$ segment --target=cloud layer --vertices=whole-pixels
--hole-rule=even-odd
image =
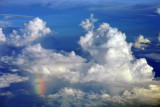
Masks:
[[[46,105],[51,106],[56,106],[57,104],[63,106],[103,106],[101,105],[110,106],[114,106],[114,104],[120,104],[121,106],[134,105],[158,105],[160,98],[160,88],[159,81],[153,81],[154,77],[153,68],[147,64],[147,62],[145,58],[136,59],[132,54],[131,48],[132,44],[126,42],[126,35],[118,30],[117,28],[113,28],[107,23],[103,23],[97,28],[93,25],[97,20],[93,18],[91,14],[91,18],[87,19],[80,24],[86,31],[85,36],[81,36],[79,42],[78,42],[82,49],[82,51],[88,53],[89,57],[84,57],[77,55],[74,51],[68,52],[45,49],[40,43],[34,43],[35,40],[50,33],[52,31],[46,26],[46,22],[38,18],[34,19],[27,24],[24,25],[24,28],[19,31],[14,30],[10,37],[6,37],[0,29],[0,40],[1,42],[0,47],[7,47],[12,54],[9,55],[5,54],[0,54],[0,62],[5,64],[17,66],[20,71],[26,71],[32,73],[33,75],[38,74],[42,76],[44,80],[49,82],[54,83],[53,79],[62,80],[64,83],[60,84],[62,88],[58,89],[59,91],[52,93],[52,92],[47,95],[43,95],[46,99]],[[9,86],[10,83],[23,81],[28,79],[28,78],[10,74],[5,74],[4,76],[0,76],[2,79],[2,87]],[[142,36],[141,35],[136,43],[149,43],[150,41]],[[15,49],[8,48],[11,44]],[[3,78],[7,78],[10,77],[14,79],[9,80]],[[65,82],[69,82],[67,83],[64,87]],[[88,90],[85,90],[87,86]]]
[[[80,90],[66,87],[62,89],[57,93],[56,94],[48,95],[47,98],[46,105],[50,107],[53,106],[57,106],[57,102],[58,104],[60,103],[62,107],[68,106],[66,107],[77,106],[84,106],[95,107],[100,106],[111,107],[115,107],[120,106],[118,107],[131,106],[146,106],[150,105],[154,106],[160,103],[159,102],[160,92],[159,94],[160,87],[155,85],[151,85],[150,84],[149,89],[139,88],[134,88],[131,93],[126,90],[123,92],[121,96],[117,95],[118,96],[111,96],[108,94],[104,93],[105,91],[100,92],[102,93],[87,93]]]

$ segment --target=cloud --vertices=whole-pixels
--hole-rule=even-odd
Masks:
[[[158,40],[160,43],[160,34],[159,32]]]
[[[94,27],[93,23],[97,21],[98,20],[93,18],[94,15],[92,13],[90,19],[86,19],[85,21],[81,21],[83,22],[79,25],[82,26],[86,31],[90,30],[93,30],[94,28]]]
[[[160,61],[160,54],[158,53],[151,53],[147,54],[144,54],[143,56],[151,59],[156,61]]]
[[[5,33],[4,35],[1,27],[0,30],[0,42],[5,42],[6,40]]]
[[[143,35],[140,35],[134,45],[135,48],[138,48],[144,50],[145,48],[146,46],[147,48],[147,44],[150,43],[150,39],[149,41],[146,37],[145,39]]]
[[[28,77],[23,77],[19,76],[16,74],[11,74],[7,73],[9,74],[6,73],[1,76],[0,77],[0,88],[2,88],[9,87],[11,83],[15,83],[24,81],[28,80]]]
[[[54,104],[53,101],[56,101],[61,104],[59,105],[63,107],[79,106],[83,106],[83,103],[82,103],[85,93],[80,90],[71,88],[65,88],[61,90],[58,92],[58,93],[50,95],[48,95],[48,98],[49,100],[47,105],[52,106],[50,105],[58,106]]]
[[[46,78],[51,77],[51,78],[55,77],[59,78],[63,78],[71,82],[86,82],[93,81],[110,83],[111,82],[115,83],[118,82],[133,82],[137,81],[137,82],[141,80],[141,82],[146,81],[150,81],[155,77],[152,73],[153,68],[148,65],[145,59],[141,59],[133,61],[133,58],[131,50],[131,44],[129,44],[125,41],[126,35],[120,32],[115,28],[110,27],[108,23],[103,23],[98,29],[94,30],[94,20],[92,15],[91,18],[81,22],[84,24],[80,24],[87,30],[87,34],[83,37],[81,37],[79,43],[85,51],[89,52],[92,58],[92,61],[87,63],[85,59],[80,56],[76,55],[73,51],[69,53],[65,52],[59,53],[49,50],[43,48],[40,44],[34,45],[30,45],[24,48],[21,53],[16,57],[2,57],[1,59],[5,62],[11,62],[16,65],[23,70],[34,73],[38,73],[42,75]],[[36,30],[28,35],[32,35],[38,34]],[[34,29],[34,24],[29,27]]]
[[[12,92],[8,91],[4,93],[0,93],[0,96],[13,96],[14,94]]]
[[[159,95],[160,89],[159,81],[154,81],[154,77],[153,68],[149,66],[145,58],[136,59],[132,54],[131,48],[132,44],[126,42],[126,35],[118,30],[117,28],[113,28],[107,23],[103,23],[97,28],[93,25],[97,20],[93,18],[91,14],[91,18],[87,19],[80,24],[86,31],[85,35],[80,37],[79,44],[82,48],[82,52],[87,52],[89,57],[86,56],[82,57],[78,55],[73,51],[69,52],[45,49],[40,43],[32,43],[37,39],[50,33],[50,29],[46,26],[46,22],[38,18],[34,19],[27,24],[25,24],[24,28],[19,31],[14,30],[10,37],[6,37],[6,41],[0,46],[4,49],[9,45],[13,44],[14,49],[10,48],[6,51],[2,50],[5,54],[0,54],[0,63],[4,63],[10,65],[16,66],[19,71],[26,71],[31,73],[34,75],[39,74],[47,82],[51,82],[46,88],[54,85],[57,80],[60,86],[56,89],[59,91],[51,91],[48,96],[44,95],[46,98],[46,104],[50,106],[56,106],[56,104],[63,106],[103,106],[101,105],[114,106],[114,104],[125,106],[123,105],[135,105],[133,104],[142,105],[158,105],[160,99]],[[5,74],[0,77],[2,80],[1,87],[8,87],[10,83],[18,82],[29,79],[26,77],[20,77],[15,74]],[[137,42],[140,43],[149,43],[150,41],[142,36],[140,36]],[[10,54],[8,56],[8,50]],[[5,79],[9,77],[11,79]]]
[[[19,17],[32,18],[32,16],[20,15],[7,14],[0,14],[0,16],[5,16],[3,17],[8,18]]]
[[[140,35],[138,39],[137,38],[137,42],[142,43],[150,43],[150,41],[149,40],[144,38],[143,35]]]
[[[148,65],[145,59],[136,59],[138,60],[133,59],[133,54],[132,56],[131,48],[132,44],[128,44],[125,39],[126,39],[126,37],[124,33],[122,33],[115,28],[110,27],[110,25],[106,23],[103,23],[98,29],[94,30],[88,30],[88,33],[83,37],[81,37],[79,43],[85,51],[89,52],[92,57],[92,60],[96,63],[91,67],[89,68],[87,78],[86,76],[86,81],[92,81],[109,82],[107,83],[114,82],[115,84],[116,80],[118,83],[122,81],[129,82],[133,82],[141,80],[142,81],[151,81],[153,77],[152,70],[153,68]],[[143,38],[142,40],[139,42],[144,42]],[[145,42],[149,42],[146,39]]]
[[[159,14],[160,14],[160,8],[157,8],[156,13]]]
[[[156,105],[158,103],[159,105],[160,97],[160,93],[159,89],[160,91],[160,86],[156,85],[151,85],[153,84],[149,85],[149,88],[148,89],[142,88],[134,88],[133,92],[135,93],[135,96],[133,96],[133,99],[137,99],[141,102],[145,104],[149,104]]]
[[[146,106],[149,104],[150,105],[155,106],[158,104],[160,104],[159,102],[160,98],[160,91],[159,93],[160,88],[160,87],[159,87],[155,85],[150,85],[148,89],[146,88],[134,88],[131,93],[126,90],[121,94],[123,95],[111,96],[103,91],[100,92],[102,93],[96,93],[84,92],[78,89],[70,88],[66,87],[62,89],[55,94],[51,94],[47,96],[47,98],[46,105],[50,107],[51,106],[60,106],[64,107],[65,106],[69,107],[74,106],[87,106],[91,107],[96,106],[115,107],[120,106],[137,106],[141,105]]]
[[[14,33],[10,34],[10,38],[9,36],[5,41],[9,44],[17,46],[22,46],[27,45],[31,43],[35,40],[43,36],[45,36],[50,33],[51,33],[51,30],[47,27],[46,26],[46,22],[45,22],[42,20],[38,18],[36,18],[34,19],[28,23],[24,24],[24,28],[22,29],[20,29],[20,31],[13,30],[13,32]],[[3,38],[6,38],[4,34],[3,33]],[[1,32],[2,34],[2,29]]]
[[[12,25],[10,21],[0,21],[0,27],[4,27],[11,26]]]
[[[37,73],[38,73],[44,76],[44,77],[47,76],[47,78],[51,76],[52,78],[55,77],[60,78],[64,78],[72,82],[78,82],[80,78],[79,70],[80,71],[81,71],[85,68],[82,67],[86,67],[82,64],[85,62],[85,59],[84,59],[79,56],[75,55],[75,54],[73,51],[69,53],[65,52],[61,53],[54,52],[51,50],[47,50],[43,48],[42,48],[40,44],[36,44],[38,45],[30,46],[26,47],[18,57],[15,62],[12,63],[19,65],[20,67],[21,68],[25,70],[36,74]]]

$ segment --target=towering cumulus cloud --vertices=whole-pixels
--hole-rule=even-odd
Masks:
[[[147,64],[146,58],[136,59],[132,54],[131,48],[132,44],[126,42],[126,35],[115,28],[112,28],[109,24],[105,23],[101,24],[97,29],[94,24],[97,20],[93,18],[91,14],[91,18],[87,19],[80,24],[86,31],[85,36],[80,37],[79,44],[82,48],[82,52],[88,52],[89,56],[83,57],[76,55],[75,51],[69,52],[63,52],[65,51],[58,52],[55,50],[50,50],[43,48],[40,43],[34,45],[33,41],[37,39],[50,33],[50,29],[46,27],[46,23],[41,20],[42,19],[36,18],[25,25],[24,29],[19,31],[23,34],[19,36],[17,31],[13,31],[13,34],[10,35],[10,38],[6,38],[1,29],[0,32],[0,40],[8,44],[10,44],[6,41],[11,41],[19,51],[7,56],[8,55],[1,55],[1,62],[16,66],[20,70],[29,72],[34,75],[38,75],[49,85],[45,84],[45,90],[55,90],[53,89],[47,89],[56,84],[57,80],[59,81],[58,90],[52,91],[45,95],[44,94],[46,106],[109,106],[150,106],[159,105],[160,97],[160,88],[159,81],[154,81],[154,77],[153,68]],[[147,40],[141,37],[140,40],[147,41]],[[41,83],[35,83],[36,85]]]
[[[82,22],[83,23],[82,25],[84,29],[86,25],[87,26],[91,27],[86,29],[88,33],[83,37],[81,37],[79,43],[85,51],[89,52],[92,57],[92,60],[95,62],[91,68],[89,68],[87,77],[87,81],[93,80],[105,82],[122,82],[120,81],[129,82],[135,82],[152,81],[153,77],[154,77],[152,73],[153,68],[148,65],[145,59],[137,59],[139,60],[134,59],[132,55],[131,48],[132,44],[128,44],[125,40],[126,38],[125,34],[122,33],[115,28],[110,27],[108,23],[103,23],[98,29],[94,30],[93,20],[92,17],[89,21],[87,18],[86,23]]]

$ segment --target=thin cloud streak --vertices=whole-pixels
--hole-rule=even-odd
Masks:
[[[7,14],[0,14],[0,16],[3,16],[8,18],[13,17],[22,17],[29,18],[33,18],[33,16],[20,15]]]

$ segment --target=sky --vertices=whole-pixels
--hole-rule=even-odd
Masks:
[[[126,0],[13,0],[1,0],[0,3],[0,107],[13,107],[17,106],[22,107],[55,107],[59,106],[66,107],[102,107],[100,106],[109,107],[134,107],[158,107],[160,104],[160,32],[160,0],[136,0],[132,1]]]

